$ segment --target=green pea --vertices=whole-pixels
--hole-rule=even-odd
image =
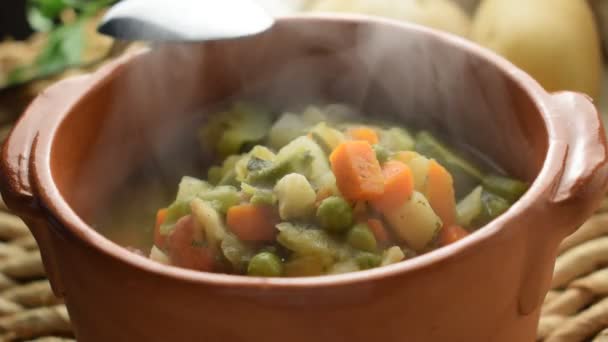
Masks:
[[[352,225],[353,217],[352,209],[348,203],[343,198],[336,196],[332,196],[323,200],[320,204],[317,210],[316,215],[321,227],[330,232],[344,232]]]
[[[390,157],[390,151],[383,146],[378,144],[374,145],[373,146],[373,147],[376,157],[380,164],[382,164],[387,161]]]
[[[271,277],[277,277],[281,276],[283,270],[283,266],[282,262],[279,257],[274,254],[270,252],[261,252],[253,257],[250,261],[248,267],[248,275],[254,276]]]
[[[356,225],[348,232],[347,239],[347,243],[351,246],[357,249],[370,252],[374,252],[377,247],[377,243],[373,233],[366,224],[362,223]]]
[[[360,269],[363,270],[373,268],[380,266],[382,259],[382,257],[378,255],[372,253],[366,252],[361,252],[363,253],[359,253],[355,258],[355,262],[356,261]]]

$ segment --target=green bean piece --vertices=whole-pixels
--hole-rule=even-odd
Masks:
[[[499,195],[507,200],[512,203],[516,201],[526,192],[527,188],[527,184],[518,180],[496,175],[489,175],[483,178],[483,185],[487,190]]]
[[[374,268],[380,266],[380,265],[382,261],[382,257],[376,254],[367,252],[363,252],[361,253],[360,253],[355,256],[355,260],[361,270],[369,269]]]
[[[347,243],[354,248],[358,249],[363,251],[372,252],[376,251],[377,243],[374,235],[367,225],[363,223],[359,223],[350,230],[347,235]]]
[[[376,157],[380,164],[382,164],[386,162],[390,157],[390,151],[383,146],[379,144],[376,144],[372,146],[375,153]]]
[[[509,202],[505,199],[500,196],[485,190],[481,193],[482,210],[481,214],[473,221],[473,225],[477,227],[481,226],[486,224],[500,215],[506,211],[510,206]]]
[[[279,257],[272,253],[268,252],[261,252],[253,257],[249,263],[247,271],[248,275],[254,276],[269,277],[280,277],[283,271],[283,266],[282,262]]]
[[[346,231],[352,224],[353,220],[353,216],[352,209],[346,200],[337,196],[332,196],[323,200],[320,204],[317,210],[316,215],[321,227],[328,231],[337,233]]]

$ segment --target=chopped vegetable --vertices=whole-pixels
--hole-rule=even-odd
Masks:
[[[222,241],[221,245],[221,249],[223,254],[237,272],[242,272],[246,270],[247,266],[254,255],[254,249],[238,239],[235,235],[228,233]]]
[[[318,229],[284,222],[277,225],[279,232],[277,240],[281,245],[298,255],[303,256],[315,256],[321,259],[323,265],[331,265],[336,258],[338,253],[337,244],[325,231]]]
[[[427,178],[427,182],[425,190],[425,195],[434,211],[441,219],[445,226],[449,226],[455,223],[456,219],[456,208],[453,181],[449,172],[434,160],[430,160]]]
[[[418,192],[414,192],[408,201],[398,208],[394,210],[386,212],[385,216],[394,233],[416,251],[420,251],[430,244],[442,226],[441,219],[435,214],[425,196]]]
[[[217,210],[202,200],[198,199],[194,199],[190,204],[192,214],[198,224],[202,226],[204,232],[207,240],[207,244],[214,250],[218,248],[226,233],[226,229],[222,220]]]
[[[464,238],[469,234],[466,230],[461,227],[456,225],[451,225],[453,226],[448,226],[442,229],[440,236],[440,242],[442,246],[446,246]]]
[[[284,275],[288,277],[294,277],[315,276],[320,275],[324,273],[323,259],[319,257],[312,255],[306,256],[297,256],[284,264]]]
[[[171,262],[168,256],[160,249],[156,246],[152,246],[151,251],[149,257],[152,260],[162,264],[169,265],[170,265]]]
[[[390,248],[389,248],[384,252],[382,257],[381,266],[385,266],[388,265],[402,261],[405,257],[404,253],[403,252],[398,246],[394,246]]]
[[[248,270],[247,268],[248,275],[254,276],[269,277],[277,277],[282,275],[283,269],[283,265],[279,257],[272,253],[268,252],[263,252],[254,256],[249,263]]]
[[[525,190],[526,184],[501,176],[480,174],[479,169],[453,153],[427,132],[418,133],[415,141],[406,129],[363,118],[351,109],[343,106],[330,106],[322,110],[311,106],[300,116],[288,113],[281,116],[269,132],[238,137],[230,135],[252,125],[252,118],[270,114],[245,108],[235,108],[208,123],[215,131],[203,130],[211,145],[219,141],[221,152],[231,151],[221,164],[208,170],[209,182],[192,177],[183,177],[174,203],[158,211],[154,232],[154,247],[150,251],[150,257],[162,263],[194,269],[264,277],[300,277],[360,271],[402,261],[454,242],[480,227],[504,212]],[[476,188],[456,205],[455,187],[466,188]]]
[[[378,197],[372,200],[371,203],[375,209],[381,212],[392,210],[400,206],[407,201],[414,191],[414,181],[412,173],[409,167],[404,163],[397,161],[389,161],[382,166],[382,173],[384,180],[384,192]]]
[[[358,249],[363,251],[372,252],[376,251],[377,246],[377,242],[371,230],[366,223],[360,223],[356,225],[348,232],[346,240],[348,244],[354,248]]]
[[[208,202],[217,210],[221,213],[225,214],[229,208],[239,203],[240,201],[240,196],[238,191],[235,187],[231,186],[219,186],[211,190],[198,194],[198,198]]]
[[[478,186],[469,194],[458,203],[456,208],[457,214],[457,223],[464,227],[470,227],[474,219],[480,216],[482,209],[482,205],[481,196],[483,188],[480,186]]]
[[[376,240],[379,244],[385,244],[389,241],[389,237],[388,232],[384,226],[384,225],[381,220],[377,219],[368,219],[367,224],[369,228],[372,232],[373,233]]]
[[[366,200],[375,198],[384,192],[384,181],[379,163],[371,146],[367,141],[348,141],[339,145],[332,153],[330,158],[332,169],[335,175],[340,192],[349,200]]]
[[[510,202],[514,202],[518,199],[525,193],[527,189],[527,185],[523,182],[509,178],[495,175],[490,175],[483,178],[483,182],[482,183],[485,189],[498,195],[502,197]]]
[[[168,254],[172,264],[176,266],[202,271],[212,271],[214,260],[211,250],[207,247],[201,227],[195,221],[191,215],[182,217],[176,224],[175,227],[171,232],[167,238],[167,246]]]
[[[317,209],[316,214],[317,219],[321,226],[323,228],[331,232],[344,232],[352,225],[353,219],[352,209],[348,203],[343,198],[335,196],[331,196],[322,201]]]
[[[430,164],[430,160],[423,156],[419,155],[412,158],[407,164],[410,168],[412,175],[414,183],[414,187],[416,191],[423,192],[425,191],[426,184],[428,172]]]
[[[247,204],[241,204],[232,207],[228,210],[227,217],[227,224],[230,231],[236,235],[240,240],[247,241],[273,241],[277,232],[275,227],[280,221],[275,208],[271,206],[266,206]]]
[[[306,178],[300,174],[294,173],[285,176],[279,180],[273,191],[278,198],[279,212],[281,219],[285,220],[294,219],[303,219],[312,217],[315,209],[314,205],[316,200],[316,193]]]
[[[158,210],[156,216],[156,220],[154,232],[154,245],[162,249],[165,245],[166,235],[161,233],[160,229],[167,216],[167,208],[163,208]]]
[[[371,128],[367,127],[356,127],[348,130],[347,135],[351,138],[355,140],[359,140],[366,141],[371,145],[378,144],[379,140],[378,136],[375,130]]]

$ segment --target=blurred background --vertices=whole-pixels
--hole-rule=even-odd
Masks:
[[[502,55],[529,73],[549,91],[574,90],[586,93],[593,98],[603,113],[608,113],[608,88],[605,63],[608,46],[608,0],[345,0],[257,0],[276,16],[298,12],[351,12],[379,16],[416,23],[465,37]],[[0,0],[0,125],[5,125],[15,120],[32,98],[46,87],[61,78],[93,70],[109,60],[118,56],[121,50],[113,50],[112,40],[96,33],[96,24],[107,8],[118,0]]]

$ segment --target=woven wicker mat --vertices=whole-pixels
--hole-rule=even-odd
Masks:
[[[561,254],[557,259],[552,289],[548,294],[543,307],[542,316],[538,330],[539,341],[550,342],[608,342],[608,206],[608,197],[598,212],[573,235],[563,242],[560,248]],[[37,245],[27,228],[20,219],[9,213],[4,204],[0,200],[0,342],[9,341],[36,341],[43,342],[74,341],[68,314],[62,302],[54,296],[45,275]]]

